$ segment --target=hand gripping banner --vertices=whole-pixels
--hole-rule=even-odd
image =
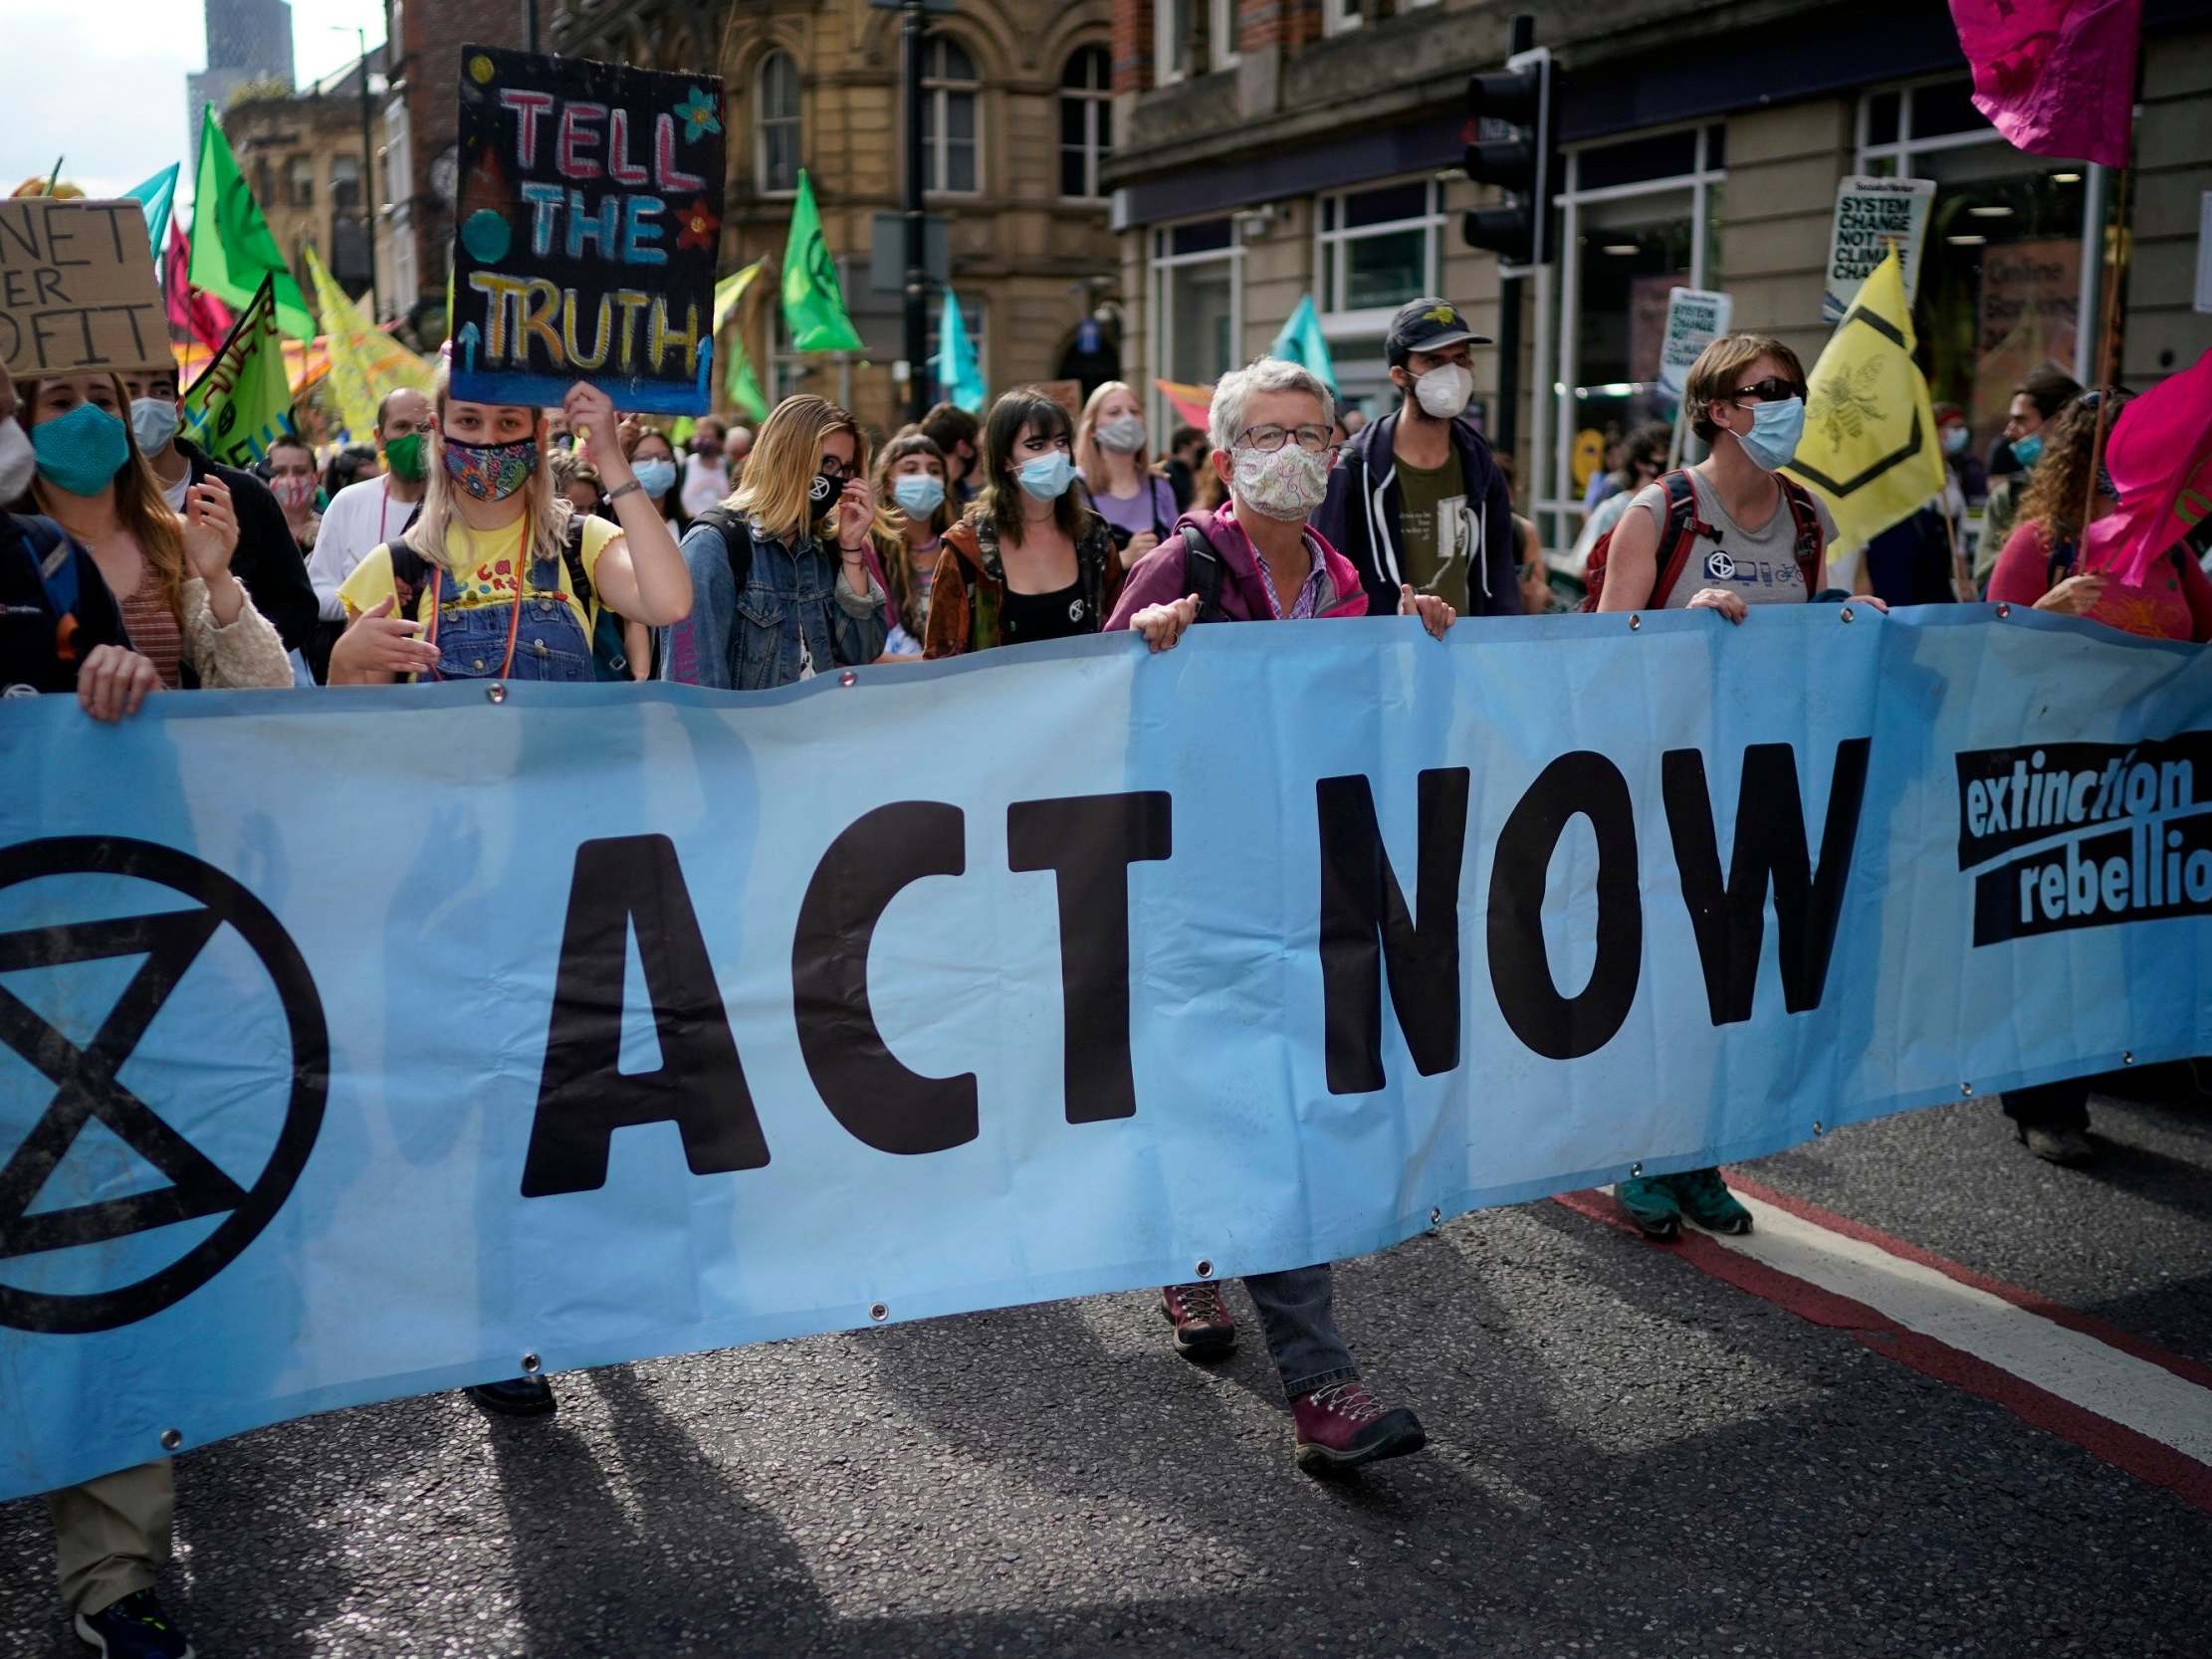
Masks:
[[[512,686],[162,696],[121,727],[98,727],[59,698],[6,704],[0,743],[0,1497],[38,1491],[283,1418],[487,1379],[1336,1258],[1382,1248],[1464,1209],[1769,1152],[1878,1115],[2212,1048],[2212,657],[2027,612],[1944,606],[1888,618],[1822,605],[1728,625],[1712,613],[1463,623],[1440,645],[1406,620],[1203,629],[1159,658],[1120,636],[836,676],[757,697],[669,688]]]

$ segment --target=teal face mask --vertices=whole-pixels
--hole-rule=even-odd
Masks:
[[[82,403],[59,417],[42,421],[30,430],[40,476],[59,489],[74,496],[93,497],[109,486],[129,457],[128,436],[122,420],[93,403]]]
[[[2043,452],[2045,440],[2040,431],[2011,442],[2010,447],[2014,457],[2024,469],[2032,469]]]

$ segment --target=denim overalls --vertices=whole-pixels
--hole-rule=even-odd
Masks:
[[[440,605],[435,642],[441,654],[437,677],[445,679],[493,679],[501,677],[511,622],[515,621],[515,649],[509,678],[520,681],[590,683],[594,678],[590,640],[572,608],[560,595],[560,565],[558,556],[533,562],[522,599],[520,620],[513,618],[513,602],[472,606]]]

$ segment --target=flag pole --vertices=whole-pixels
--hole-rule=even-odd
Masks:
[[[2086,535],[2093,518],[2099,479],[2112,403],[2117,297],[2125,267],[2128,197],[2132,171],[2130,134],[2129,153],[2120,169],[2112,224],[2109,233],[2109,256],[2100,249],[2104,292],[2101,298],[2101,317],[2093,372],[2099,399],[2091,459],[2085,491],[2076,563],[2079,569],[2087,550]]]

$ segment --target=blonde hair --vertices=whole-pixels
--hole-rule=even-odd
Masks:
[[[126,438],[127,458],[112,479],[116,518],[138,548],[163,604],[182,626],[182,594],[187,571],[183,548],[184,519],[169,508],[161,486],[137,443],[128,414],[130,404],[118,377],[107,376]],[[34,426],[41,381],[36,377],[17,382],[19,419],[26,433]],[[42,478],[34,481],[33,504],[48,487]]]
[[[1683,408],[1692,429],[1701,440],[1711,444],[1719,430],[1709,414],[1713,403],[1727,401],[1741,375],[1762,356],[1771,356],[1781,362],[1790,378],[1803,387],[1807,378],[1798,354],[1779,339],[1764,333],[1738,332],[1720,335],[1706,345],[1690,367],[1685,378]]]
[[[852,434],[856,453],[847,478],[867,479],[872,448],[855,418],[847,410],[813,394],[796,394],[776,405],[761,428],[746,459],[742,481],[723,505],[746,518],[766,535],[786,541],[818,529],[810,511],[810,491],[827,437],[840,431]],[[877,518],[884,518],[879,503]]]
[[[469,555],[449,555],[450,534],[456,514],[457,490],[444,465],[445,422],[451,398],[449,365],[441,365],[435,374],[432,395],[434,426],[432,449],[425,470],[425,491],[419,518],[401,538],[415,553],[451,572],[459,573],[469,561]],[[545,417],[535,406],[516,406],[531,412],[540,459],[518,494],[523,501],[525,524],[524,553],[533,562],[563,557],[567,524],[574,508],[555,491],[553,471],[545,454]],[[465,541],[474,535],[463,524]],[[518,571],[518,591],[524,583]]]
[[[1141,412],[1143,403],[1131,386],[1121,381],[1107,381],[1098,386],[1084,404],[1074,430],[1073,453],[1075,464],[1095,496],[1104,486],[1103,456],[1095,437],[1098,412],[1105,401],[1117,393],[1126,394],[1136,400]],[[1135,452],[1131,458],[1141,483],[1152,475],[1149,443]]]

